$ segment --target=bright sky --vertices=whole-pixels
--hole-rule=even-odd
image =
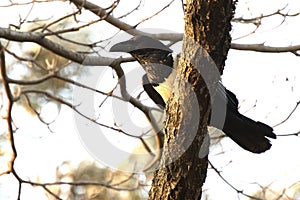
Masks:
[[[253,119],[262,121],[272,126],[286,118],[300,98],[300,79],[296,76],[300,74],[299,63],[299,58],[289,53],[281,54],[273,54],[235,51],[231,50],[229,54],[224,73],[223,82],[226,87],[235,93],[239,100],[241,106],[240,111]],[[257,182],[263,185],[274,183],[273,187],[280,190],[300,180],[300,162],[295,153],[300,151],[300,137],[280,137],[272,142],[272,149],[261,155],[252,154],[243,150],[226,137],[221,144],[211,149],[210,160],[222,173],[229,182],[239,189],[244,190],[246,194],[251,194],[260,188],[253,183]],[[34,180],[38,173],[41,177],[41,181],[54,178],[55,166],[67,159],[77,162],[83,159],[92,159],[81,143],[77,135],[72,112],[67,108],[63,106],[59,116],[52,128],[55,132],[49,133],[48,129],[35,118],[30,117],[22,108],[17,107],[14,112],[14,122],[18,125],[19,129],[16,135],[16,141],[19,153],[17,163],[21,173]],[[280,26],[279,18],[275,17],[262,22],[262,27],[254,35],[232,42],[241,43],[265,43],[266,45],[283,46],[300,44],[300,30],[294,25],[299,23],[299,17],[286,21]],[[260,2],[254,1],[239,1],[237,12],[238,16],[251,17],[256,16],[262,13],[269,14],[287,5],[286,10],[300,12],[300,3],[296,0],[285,1],[275,0],[265,0]],[[183,32],[183,19],[180,1],[176,1],[168,8],[158,16],[142,24],[139,28],[152,28]],[[213,170],[208,170],[208,174],[204,188],[207,189],[210,199],[237,199],[237,194],[217,176]],[[31,8],[27,5],[21,8],[0,8],[0,18],[5,20],[0,20],[0,26],[5,28],[9,24],[16,24],[19,18],[19,14],[24,18]],[[126,18],[126,22],[133,24],[141,19],[150,16],[168,2],[156,0],[142,2],[146,9],[141,9]],[[49,6],[42,3],[34,5],[30,17],[38,16],[43,19],[61,14],[70,5],[59,2],[55,6],[55,12],[44,12]],[[276,134],[287,134],[299,131],[299,124],[300,112],[298,111],[285,123],[275,128]],[[17,192],[5,183],[11,180],[9,176],[1,176],[0,181],[0,193],[3,197],[7,194],[13,194]],[[110,36],[115,30],[109,25],[104,25],[95,30],[94,38]],[[234,26],[233,33],[233,38],[249,33],[254,27],[250,25]],[[126,0],[121,2],[115,13],[121,15],[130,8],[134,8],[138,0],[130,0],[130,6]],[[88,20],[92,15],[84,12],[82,19]],[[119,140],[120,149],[125,149],[129,147]],[[33,199],[31,196],[23,199]],[[53,175],[48,171],[53,170]],[[39,190],[36,195],[41,195]],[[31,189],[29,194],[33,195]],[[241,199],[248,199],[242,196]],[[52,109],[51,104],[48,109]],[[252,108],[256,103],[256,107]]]

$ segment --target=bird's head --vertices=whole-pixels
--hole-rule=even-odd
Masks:
[[[173,64],[172,50],[164,44],[158,40],[152,38],[148,36],[136,36],[126,41],[122,42],[116,44],[111,47],[110,52],[125,52],[131,54],[143,67],[147,73],[149,80],[153,84],[158,84],[164,81],[170,74],[172,72]]]
[[[111,47],[110,52],[124,52],[129,53],[139,61],[142,61],[139,59],[144,58],[141,60],[151,60],[155,58],[158,59],[159,54],[161,58],[165,57],[173,52],[171,49],[158,40],[152,38],[148,36],[140,35],[142,36],[136,36],[126,41],[122,42],[116,44]]]

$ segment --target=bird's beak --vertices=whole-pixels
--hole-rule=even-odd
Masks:
[[[134,49],[134,45],[132,45],[130,41],[123,41],[125,42],[121,42],[116,44],[111,47],[109,51],[112,52],[128,52],[126,53],[133,51]]]
[[[143,36],[136,36],[126,41],[118,43],[114,45],[110,48],[110,52],[123,52],[130,53],[146,49],[157,50],[161,50],[166,51],[172,53],[172,50],[168,47],[162,43],[158,40],[149,37]]]

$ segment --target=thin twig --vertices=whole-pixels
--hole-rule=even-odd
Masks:
[[[6,70],[5,53],[5,47],[2,46],[1,41],[0,43],[0,70],[3,88],[4,88],[6,99],[7,97],[7,104],[5,107],[4,104],[2,109],[6,109],[6,111],[5,116],[2,116],[6,121],[8,129],[8,139],[10,143],[10,145],[12,149],[12,153],[10,161],[8,163],[8,170],[4,172],[0,173],[0,175],[12,172],[14,165],[15,160],[17,156],[17,152],[15,144],[14,135],[12,124],[12,118],[11,114],[13,105],[13,96],[9,85],[8,78]]]
[[[145,114],[146,118],[147,118],[156,134],[155,135],[155,139],[157,147],[157,152],[155,157],[148,165],[144,167],[143,171],[147,171],[149,169],[160,159],[162,151],[162,141],[160,135],[163,135],[162,131],[156,122],[154,122],[152,114],[149,109],[142,104],[138,100],[134,98],[127,92],[126,87],[126,81],[124,72],[120,65],[121,64],[120,60],[115,60],[110,66],[115,70],[119,80],[119,84],[121,89],[121,93],[122,97],[128,100],[131,104],[135,106]],[[145,148],[148,152],[148,146],[145,146]],[[147,143],[142,143],[143,145]],[[152,149],[151,152],[153,152]]]
[[[112,185],[107,185],[109,184],[104,183],[89,181],[70,182],[58,181],[59,182],[47,183],[40,183],[36,182],[28,181],[23,180],[23,184],[24,183],[30,184],[34,186],[39,186],[43,187],[47,186],[62,185],[80,186],[86,186],[90,185],[101,186],[118,191],[133,191],[139,188],[138,187],[138,186],[130,188],[126,188],[116,187]]]
[[[229,182],[227,179],[222,176],[220,171],[215,167],[214,166],[210,161],[208,161],[210,165],[212,168],[223,181],[229,186],[237,192],[237,194],[241,194],[249,198],[256,200],[263,200],[263,199],[252,196],[247,194],[242,191],[244,190],[240,190],[238,189],[230,183]]]
[[[151,19],[156,16],[162,12],[172,4],[175,0],[170,1],[167,5],[166,5],[158,11],[150,16],[144,19],[143,19],[138,23],[133,27],[135,28],[141,24],[142,23]]]
[[[54,96],[51,94],[47,92],[38,90],[24,90],[22,91],[21,91],[20,95],[33,94],[40,94],[45,96],[59,103],[67,106],[72,109],[81,116],[96,124],[105,128],[107,128],[133,137],[139,137],[130,134],[120,129],[113,127],[100,123],[89,117],[80,112],[77,108],[76,110],[76,106],[58,97]]]
[[[300,105],[300,101],[298,101],[293,109],[286,118],[277,124],[273,126],[273,128],[278,126],[286,122],[292,115],[298,107]]]

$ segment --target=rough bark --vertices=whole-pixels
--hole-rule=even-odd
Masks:
[[[229,32],[231,28],[230,21],[233,15],[234,5],[233,1],[229,0],[187,0],[187,4],[185,18],[185,30],[182,55],[179,61],[179,67],[173,90],[173,94],[168,103],[166,109],[167,115],[165,129],[164,149],[161,162],[161,166],[155,173],[151,189],[149,193],[149,199],[201,199],[202,187],[206,177],[208,161],[206,156],[202,158],[199,154],[203,140],[207,133],[207,123],[210,110],[210,102],[209,85],[215,85],[219,78],[213,69],[213,65],[217,67],[217,71],[221,74],[223,70],[228,51],[230,47],[231,38]],[[204,74],[207,78],[202,78]]]

